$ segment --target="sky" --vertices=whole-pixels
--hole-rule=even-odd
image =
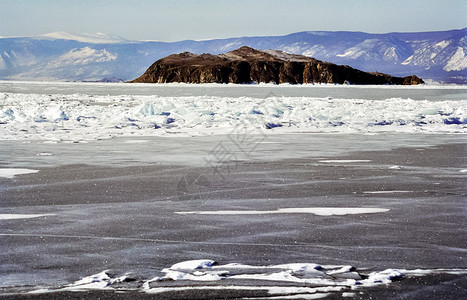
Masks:
[[[176,41],[190,39],[194,40],[248,36],[281,35],[303,31],[360,31],[374,33],[432,31],[438,31],[463,28],[467,27],[467,0],[326,0],[322,1],[308,0],[240,0],[236,1],[212,0],[173,0],[167,1],[147,0],[0,0],[0,36],[31,36],[60,31],[75,33],[100,33],[114,34],[130,40],[149,40]]]

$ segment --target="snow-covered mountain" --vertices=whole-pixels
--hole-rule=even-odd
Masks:
[[[104,34],[105,33],[87,34],[73,34],[65,32],[55,32],[51,33],[45,34],[36,38],[41,38],[54,40],[55,39],[68,40],[72,40],[81,42],[86,43],[100,44],[117,43],[122,43],[127,42],[127,40],[116,35]]]
[[[319,32],[315,31],[301,32],[283,36],[249,37],[195,41],[191,40],[175,42],[135,41],[126,40],[117,36],[99,33],[94,35],[87,34],[75,35],[63,32],[59,32],[33,37],[0,38],[0,79],[13,80],[45,80],[78,81],[113,80],[117,79],[128,80],[138,77],[156,60],[170,54],[188,51],[195,53],[208,53],[217,54],[227,52],[243,46],[248,46],[258,49],[276,49],[291,53],[305,55],[338,64],[343,64],[366,71],[377,71],[397,76],[416,75],[423,78],[449,83],[453,82],[467,84],[467,28],[458,30],[431,32],[372,34],[360,32]]]

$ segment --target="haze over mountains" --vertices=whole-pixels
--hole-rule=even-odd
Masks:
[[[77,35],[61,32],[32,37],[22,37],[0,38],[0,80],[40,80],[71,81],[130,80],[139,76],[155,61],[168,55],[187,51],[199,54],[204,53],[218,54],[228,52],[243,46],[247,46],[258,49],[273,49],[313,57],[317,59],[351,67],[370,72],[381,72],[397,76],[416,75],[423,78],[448,83],[458,83],[467,84],[467,28],[458,30],[431,32],[372,34],[360,32],[330,32],[318,31],[301,32],[283,36],[248,37],[195,41],[191,40],[175,42],[137,41],[126,40],[117,36],[101,34],[89,35]]]

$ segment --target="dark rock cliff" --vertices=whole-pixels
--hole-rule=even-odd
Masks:
[[[168,56],[157,61],[147,69],[143,75],[130,82],[149,83],[169,83],[174,82],[197,83],[233,83],[272,82],[278,84],[282,83],[299,84],[305,83],[370,84],[380,85],[385,84],[408,85],[423,84],[423,80],[414,75],[405,77],[395,77],[385,74],[364,72],[353,68],[320,61],[306,56],[290,54],[276,50],[257,50],[247,47],[242,47],[236,50],[220,55],[203,54],[199,55],[187,52]]]

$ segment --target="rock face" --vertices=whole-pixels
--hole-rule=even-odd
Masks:
[[[157,61],[147,69],[143,75],[130,82],[145,83],[170,83],[174,82],[197,83],[271,83],[279,84],[284,83],[296,84],[309,83],[366,84],[373,84],[377,85],[386,84],[408,85],[423,84],[423,80],[414,75],[405,77],[395,77],[385,74],[364,72],[353,68],[320,61],[306,56],[290,54],[277,50],[257,50],[245,46],[235,50],[221,55],[203,54],[199,55],[188,52],[168,56]]]

